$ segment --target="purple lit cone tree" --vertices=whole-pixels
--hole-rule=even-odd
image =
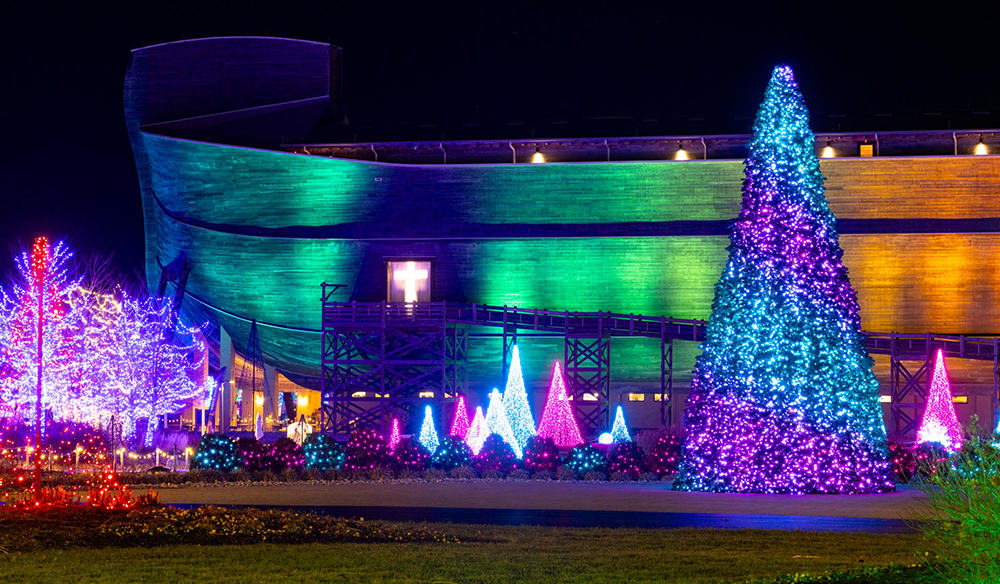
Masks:
[[[468,417],[468,413],[464,396],[460,395],[456,405],[455,414],[449,436],[459,437],[464,439],[468,434],[470,427],[470,423]]]
[[[745,167],[742,208],[732,227],[728,261],[718,282],[707,337],[696,365],[685,417],[687,435],[675,489],[759,493],[871,493],[894,489],[886,444],[886,433],[878,398],[878,387],[860,328],[859,307],[842,259],[835,218],[828,208],[807,109],[789,66],[775,68],[755,123]]]

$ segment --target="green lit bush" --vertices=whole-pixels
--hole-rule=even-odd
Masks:
[[[192,463],[192,469],[213,470],[231,472],[240,466],[242,462],[240,453],[233,440],[223,434],[206,434],[199,442]]]
[[[313,433],[303,443],[302,448],[307,468],[323,472],[331,469],[338,470],[342,468],[346,461],[346,456],[338,443],[328,435],[319,433]]]
[[[1000,582],[1000,453],[995,436],[985,436],[979,429],[974,416],[966,431],[966,439],[960,451],[954,454],[946,461],[931,457],[918,463],[916,476],[911,482],[927,496],[932,518],[915,522],[935,547],[939,558],[930,565],[949,582],[988,583]]]

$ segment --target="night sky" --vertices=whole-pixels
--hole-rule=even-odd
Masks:
[[[947,128],[949,112],[990,111],[992,124],[1000,113],[1000,44],[996,39],[997,10],[968,3],[903,3],[873,7],[868,3],[824,2],[811,9],[781,7],[761,8],[756,1],[735,9],[711,2],[661,2],[646,6],[615,2],[566,4],[556,8],[532,8],[533,3],[408,3],[405,9],[383,2],[157,2],[69,4],[21,1],[0,9],[0,42],[3,58],[3,154],[0,163],[0,251],[41,234],[68,238],[78,250],[113,253],[118,267],[135,274],[143,262],[142,221],[137,181],[123,117],[122,86],[131,48],[186,38],[237,35],[280,36],[330,42],[344,48],[344,102],[351,124],[575,119],[604,116],[737,118],[753,115],[774,64],[792,64],[814,118],[814,131],[836,131],[826,113],[853,115],[875,112],[942,112],[940,128]],[[1,253],[0,271],[10,270],[9,254]]]

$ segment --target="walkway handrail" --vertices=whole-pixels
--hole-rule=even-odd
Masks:
[[[606,336],[635,336],[671,340],[704,341],[708,321],[697,319],[681,319],[663,316],[653,317],[642,315],[605,312],[572,312],[490,305],[446,302],[339,302],[323,301],[322,326],[382,326],[407,322],[438,325],[442,322],[478,326],[513,327],[518,329],[568,334],[600,334]],[[928,333],[889,333],[864,331],[868,353],[883,355],[904,355],[925,359],[940,347],[948,357],[980,360],[1000,360],[1000,336],[948,335]]]

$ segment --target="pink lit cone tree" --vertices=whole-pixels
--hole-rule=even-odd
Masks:
[[[468,417],[468,413],[465,401],[464,396],[460,395],[456,404],[456,408],[453,423],[449,435],[454,437],[465,438],[469,432],[470,424]]]
[[[960,449],[963,441],[962,432],[953,403],[949,380],[942,350],[939,349],[936,356],[929,393],[926,401],[926,405],[917,436],[917,443],[936,443],[953,452]]]
[[[562,374],[560,363],[556,362],[553,368],[553,374],[545,407],[538,427],[537,436],[544,438],[551,438],[558,447],[572,447],[584,443],[570,405]]]

